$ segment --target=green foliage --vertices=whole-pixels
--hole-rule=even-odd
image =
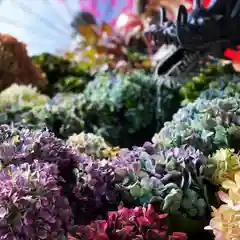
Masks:
[[[92,80],[92,76],[88,72],[88,68],[82,63],[73,62],[63,57],[52,55],[48,53],[43,53],[40,55],[32,57],[35,63],[39,65],[41,69],[46,75],[49,82],[49,86],[47,89],[49,95],[58,92],[82,92],[88,82]]]
[[[189,81],[180,89],[180,93],[184,99],[182,103],[182,105],[192,102],[197,99],[197,98],[201,93],[203,91],[208,88],[211,83],[211,82],[216,80],[220,77],[228,75],[232,75],[235,73],[233,68],[231,64],[227,65],[223,65],[219,64],[217,65],[210,65],[205,68],[201,69],[199,74],[195,76]]]

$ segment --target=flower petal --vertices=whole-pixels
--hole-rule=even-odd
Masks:
[[[240,171],[238,171],[235,175],[235,177],[234,178],[238,189],[240,189]]]
[[[223,188],[228,189],[235,189],[237,187],[235,183],[233,181],[229,180],[225,180],[224,182],[223,180],[222,186]]]
[[[212,230],[214,229],[210,226],[206,226],[205,228],[204,226],[204,230]]]
[[[225,193],[221,191],[220,192],[219,190],[218,195],[221,201],[228,204],[232,204],[232,202],[229,197],[228,194]]]

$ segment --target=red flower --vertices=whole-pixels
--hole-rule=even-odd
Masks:
[[[240,46],[237,47],[239,50],[227,49],[225,50],[224,55],[226,57],[232,60],[234,61],[232,62],[239,63],[240,63],[240,50]]]
[[[157,240],[186,240],[186,234],[177,232],[170,236],[168,234],[168,228],[166,220],[167,214],[159,214],[155,212],[152,206],[148,204],[147,208],[143,207],[136,207],[132,209],[120,206],[116,212],[109,212],[107,221],[97,220],[91,223],[90,225],[81,227],[80,234],[84,240],[107,240],[111,239],[120,240]]]

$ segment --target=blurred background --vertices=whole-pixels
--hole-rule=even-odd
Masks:
[[[19,40],[27,44],[28,51],[32,55],[47,51],[45,52],[55,53],[62,50],[71,44],[72,36],[72,30],[70,25],[75,15],[79,12],[80,8],[79,0],[68,0],[63,2],[55,0],[2,0],[0,4],[0,25],[1,33],[7,33],[15,37]]]
[[[71,24],[78,15],[80,11],[87,11],[92,13],[96,18],[98,23],[105,21],[111,24],[121,12],[130,11],[135,11],[134,6],[136,5],[136,1],[130,0],[114,1],[116,0],[107,0],[103,1],[99,0],[0,0],[0,25],[1,33],[6,33],[11,35],[21,41],[27,44],[27,48],[30,54],[33,55],[43,52],[56,53],[60,53],[65,50],[71,45],[73,38],[73,28]]]

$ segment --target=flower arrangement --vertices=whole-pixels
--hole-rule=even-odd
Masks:
[[[182,81],[168,78],[164,81],[153,81],[151,71],[141,70],[125,72],[126,65],[115,70],[99,73],[89,79],[83,66],[66,59],[44,54],[35,58],[48,71],[47,75],[53,87],[47,94],[51,95],[62,87],[62,92],[50,98],[37,91],[37,84],[23,85],[14,84],[0,93],[0,121],[6,125],[0,125],[0,239],[7,240],[14,239],[79,240],[106,240],[110,239],[143,240],[191,240],[198,237],[210,239],[203,227],[209,223],[207,229],[212,231],[217,240],[238,240],[240,235],[239,209],[240,203],[240,173],[239,150],[240,128],[239,113],[240,103],[239,99],[240,87],[239,77],[234,73],[220,77],[225,70],[217,67],[209,68],[184,86],[188,103],[178,110],[181,102],[179,91]],[[94,39],[92,44],[99,51],[98,39]],[[152,143],[148,141],[154,132],[161,130],[152,139]],[[132,61],[136,63],[137,56],[132,54]],[[215,73],[210,82],[207,77]],[[105,47],[104,54],[109,50]],[[220,207],[219,198],[223,203]]]

